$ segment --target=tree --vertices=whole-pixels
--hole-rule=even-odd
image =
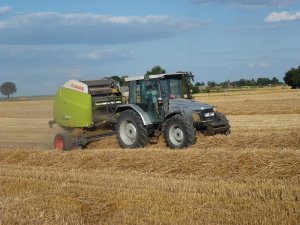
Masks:
[[[111,76],[110,78],[118,82],[119,82],[120,86],[126,86],[125,77],[127,76],[118,77],[120,76]]]
[[[256,81],[252,78],[250,82],[250,86],[255,86],[256,85]]]
[[[147,70],[146,75],[151,75],[162,74],[166,73],[166,70],[161,68],[160,66],[155,66],[150,70],[152,71],[148,71]]]
[[[207,84],[209,88],[213,88],[217,86],[217,83],[214,81],[208,81]]]
[[[205,82],[196,82],[195,85],[197,87],[206,85],[203,83]]]
[[[1,87],[0,92],[4,95],[6,95],[9,100],[10,95],[16,92],[17,91],[15,83],[11,82],[6,82],[2,84]]]
[[[272,84],[275,85],[279,84],[280,83],[278,79],[275,77],[273,77],[271,81]]]
[[[199,88],[193,85],[194,79],[194,75],[190,72],[184,72],[186,73],[186,77],[185,75],[182,81],[184,94],[187,94],[187,97],[190,99],[192,97],[192,93],[199,93]],[[181,73],[183,72],[178,72]]]
[[[292,89],[296,89],[300,88],[300,66],[297,68],[292,68],[291,70],[287,71],[284,77],[284,80],[286,84],[292,87]]]
[[[257,81],[257,85],[266,86],[267,86],[272,83],[272,80],[268,78],[262,77],[263,78],[258,78]]]
[[[248,81],[245,79],[240,79],[240,80],[236,82],[238,86],[242,87],[243,86],[247,86]]]

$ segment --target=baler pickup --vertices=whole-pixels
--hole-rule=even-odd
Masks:
[[[122,103],[122,96],[119,85],[117,82],[111,79],[106,78],[104,79],[97,80],[81,81],[88,86],[88,92],[91,96],[92,104],[92,115],[94,123],[101,123],[109,121],[114,123],[116,119],[113,113],[117,106]]]

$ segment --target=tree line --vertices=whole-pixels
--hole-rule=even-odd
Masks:
[[[277,79],[279,78],[273,77],[272,79],[264,77],[261,77],[256,79],[240,79],[236,81],[225,81],[218,83],[214,81],[208,81],[206,90],[213,89],[217,87],[226,88],[234,87],[253,86],[263,86],[284,84]],[[284,82],[293,89],[300,89],[300,66],[297,68],[292,68],[286,72],[283,78]],[[199,86],[206,86],[204,82],[194,81],[194,76],[190,71],[187,80],[183,81],[184,91],[188,88],[195,93],[199,93]],[[1,94],[6,96],[9,100],[10,95],[14,94],[17,90],[15,83],[9,81],[0,85],[0,90]],[[157,74],[163,74],[167,71],[159,66],[154,66],[150,71],[146,71],[146,75]],[[123,86],[127,85],[125,81],[126,76],[118,77],[120,76],[111,76],[111,78],[120,83],[120,86]]]
[[[210,88],[222,87],[223,88],[237,87],[252,86],[262,86],[277,85],[282,84],[284,83],[280,82],[278,78],[274,77],[272,79],[264,77],[261,77],[256,79],[240,79],[235,81],[231,81],[229,80],[218,83],[214,81],[209,81],[207,82],[207,86]],[[204,82],[200,83],[201,82],[196,82],[195,86],[205,86]]]
[[[189,77],[187,81],[184,82],[184,87],[185,93],[187,87],[195,93],[199,93],[200,89],[206,91],[210,91],[211,89],[222,88],[228,88],[243,87],[247,86],[252,87],[259,87],[280,85],[285,83],[279,81],[277,77],[270,78],[266,77],[260,77],[256,79],[241,79],[234,81],[229,80],[218,83],[214,81],[209,81],[205,84],[204,82],[194,81],[194,76],[189,72]],[[287,71],[283,79],[288,86],[291,86],[291,88],[300,88],[300,66],[297,68],[292,68],[291,70]],[[147,71],[145,75],[160,74],[166,73],[166,70],[158,66],[154,66],[151,70]],[[119,82],[122,87],[127,85],[125,81],[126,76],[118,77],[120,76],[112,76],[111,78]]]
[[[228,81],[220,82],[219,84],[213,81],[208,81],[206,85],[210,88],[220,87],[225,88],[230,87],[259,86],[263,86],[276,85],[285,84],[282,82],[280,82],[278,78],[274,77],[272,79],[264,77],[261,77],[256,79],[240,79],[236,81]],[[284,82],[293,89],[299,89],[300,87],[300,66],[297,68],[292,68],[288,71],[285,74],[283,78]],[[195,86],[205,86],[204,82],[200,83],[201,82],[196,82]]]

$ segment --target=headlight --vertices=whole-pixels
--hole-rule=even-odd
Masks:
[[[196,112],[193,112],[192,116],[193,122],[200,122],[201,121],[200,114]]]
[[[215,113],[213,112],[207,112],[209,113],[205,113],[204,116],[207,117],[214,117]]]

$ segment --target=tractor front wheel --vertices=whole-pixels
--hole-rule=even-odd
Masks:
[[[148,138],[148,133],[146,127],[145,127],[141,118],[135,111],[131,110],[126,110],[120,114],[120,116],[116,124],[116,127],[118,142],[121,148],[140,148],[144,147],[147,143],[149,139]]]
[[[65,132],[64,133],[60,133],[55,136],[54,141],[54,145],[55,149],[59,150],[60,151],[65,151],[74,149],[75,147],[72,136],[69,133]]]
[[[186,120],[183,116],[179,115],[175,115],[167,120],[166,122],[165,120],[164,131],[164,136],[167,148],[168,147],[173,148],[177,148],[179,149],[191,146],[191,145],[195,144],[196,140],[196,134],[194,126]]]
[[[223,113],[217,112],[216,111],[215,115],[217,119],[217,120],[222,122],[226,125],[227,129],[221,134],[223,134],[227,136],[231,134],[231,132],[229,122],[225,115]]]

